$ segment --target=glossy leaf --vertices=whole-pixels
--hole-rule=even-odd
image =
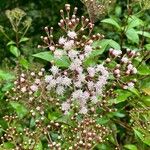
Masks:
[[[113,19],[111,18],[107,18],[109,19],[105,19],[101,21],[101,22],[109,24],[113,26],[118,29],[121,29],[120,25]]]
[[[137,43],[138,45],[139,41],[139,37],[135,29],[131,28],[130,30],[129,28],[126,32],[126,35],[128,39],[134,43]]]
[[[20,55],[20,53],[19,49],[15,46],[11,45],[10,47],[10,51],[14,56],[19,57]]]

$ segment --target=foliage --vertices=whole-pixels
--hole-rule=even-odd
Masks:
[[[0,21],[0,37],[5,37],[0,39],[2,55],[0,54],[1,61],[0,76],[0,150],[8,149],[39,150],[53,149],[61,150],[65,149],[72,150],[76,149],[93,150],[146,150],[150,149],[150,66],[149,62],[150,56],[149,8],[149,0],[143,0],[119,1],[121,0],[109,1],[98,0],[86,1],[86,0],[71,2],[71,6],[64,1],[57,0],[55,2],[51,0],[39,1],[19,1],[13,0],[2,3],[4,9]],[[42,29],[45,31],[45,35],[41,36],[42,44],[37,46]],[[65,10],[60,10],[61,19],[58,23],[58,12],[65,3]],[[84,14],[89,14],[90,19],[80,15],[84,4]],[[71,9],[76,3],[80,7]],[[53,27],[48,27],[49,22]]]

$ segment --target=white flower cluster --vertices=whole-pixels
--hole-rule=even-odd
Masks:
[[[91,103],[96,104],[98,101],[99,97],[103,95],[103,90],[106,84],[109,77],[109,74],[106,68],[101,64],[99,64],[85,68],[83,64],[84,60],[91,54],[92,50],[92,46],[89,44],[85,44],[83,50],[79,51],[80,50],[73,49],[74,39],[75,37],[76,39],[76,34],[70,31],[69,30],[68,35],[71,40],[67,40],[67,38],[61,37],[59,40],[59,44],[60,44],[64,45],[64,49],[66,54],[70,60],[71,62],[69,68],[66,70],[59,69],[58,67],[53,65],[50,70],[51,71],[51,75],[46,75],[45,77],[45,81],[47,85],[46,88],[49,91],[55,91],[58,95],[62,96],[66,93],[69,97],[66,101],[62,103],[62,110],[66,113],[64,114],[68,113],[71,108],[71,104],[80,106],[79,107],[79,113],[84,114],[88,113],[88,102],[93,102]]]

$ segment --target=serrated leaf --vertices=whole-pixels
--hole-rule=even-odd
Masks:
[[[140,132],[136,129],[134,129],[135,136],[136,135],[137,135],[143,143],[144,143],[149,146],[150,146],[150,136],[145,136]]]
[[[54,58],[55,65],[59,67],[63,67],[68,68],[70,66],[70,62],[67,56],[63,56],[59,59]]]
[[[140,95],[139,91],[135,88],[129,88],[128,90],[132,93],[136,95],[138,97],[140,97]]]
[[[150,51],[150,44],[147,44],[143,47],[147,48],[145,49]]]
[[[137,31],[132,28],[130,30],[129,28],[126,32],[126,35],[128,39],[134,43],[138,44],[139,42],[139,37],[137,33]]]
[[[142,63],[138,68],[138,72],[136,72],[140,75],[150,75],[150,70],[149,66],[144,63]]]
[[[44,52],[41,52],[33,55],[34,57],[42,59],[50,62],[50,60],[51,62],[54,58],[52,54],[52,52],[48,51]]]
[[[128,20],[128,24],[127,29],[129,29],[142,25],[144,25],[143,21],[135,16],[130,16]]]
[[[128,97],[132,95],[132,93],[128,91],[124,90],[121,90],[119,89],[114,92],[118,95],[116,98],[112,100],[114,104],[115,102],[116,104],[124,101],[127,100]]]
[[[110,24],[118,29],[121,29],[120,25],[113,19],[111,18],[107,18],[109,19],[105,19],[101,21],[101,22],[105,23]]]
[[[5,145],[3,147],[8,150],[10,149],[11,150],[16,147],[15,146],[13,143],[9,142],[6,142],[2,145]]]
[[[150,33],[145,31],[137,31],[138,34],[148,38],[150,38]]]
[[[150,96],[145,96],[142,98],[142,102],[143,101],[145,105],[149,107],[150,105]],[[150,93],[149,92],[149,94],[150,94]]]
[[[10,51],[14,56],[19,57],[20,56],[20,52],[18,48],[16,46],[12,45],[10,47]]]
[[[22,118],[28,113],[27,109],[22,105],[24,104],[20,104],[17,102],[10,102],[10,104],[14,109],[19,117]]]
[[[122,48],[120,46],[116,41],[112,40],[108,40],[109,45],[113,48],[119,50]]]
[[[26,69],[30,68],[29,67],[29,63],[26,59],[22,57],[19,61],[19,62],[23,68],[24,67]]]
[[[11,45],[15,45],[16,43],[13,41],[11,41],[7,43],[7,46]]]
[[[14,75],[12,75],[12,74],[2,70],[0,70],[0,80],[10,80],[14,79]]]
[[[24,37],[20,39],[19,43],[25,42],[29,40],[29,38],[25,37]]]
[[[129,150],[138,150],[136,146],[132,144],[128,144],[123,146],[125,147],[125,148]]]
[[[43,146],[41,141],[39,141],[34,148],[34,150],[43,150]]]
[[[101,117],[103,118],[98,118],[96,121],[97,124],[101,124],[102,125],[108,123],[110,119],[107,117]]]

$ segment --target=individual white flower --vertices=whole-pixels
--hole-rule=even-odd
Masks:
[[[96,71],[99,72],[99,71],[102,72],[106,70],[105,67],[101,64],[100,64],[96,66]]]
[[[52,51],[56,50],[55,49],[55,47],[53,46],[49,46],[49,49]]]
[[[63,77],[65,78],[62,78],[62,85],[66,86],[70,86],[71,84],[71,79],[67,77]]]
[[[65,90],[63,86],[58,86],[56,89],[56,93],[59,95],[63,95],[63,94]]]
[[[75,64],[78,66],[82,65],[82,61],[81,60],[77,58],[78,59],[74,59],[73,62]]]
[[[38,86],[37,85],[34,85],[30,86],[30,89],[34,92],[36,92],[38,90]]]
[[[81,114],[87,114],[88,111],[86,107],[82,107],[79,112]]]
[[[20,82],[24,82],[25,80],[22,76],[20,79]]]
[[[44,72],[45,72],[45,68],[41,68],[41,71]]]
[[[79,57],[80,60],[83,61],[85,57],[85,55],[84,54],[80,54]]]
[[[68,42],[67,40],[64,44],[64,49],[67,50],[71,50],[73,48],[74,44],[74,40],[69,40]]]
[[[35,79],[35,84],[40,84],[41,82],[41,80],[39,79]]]
[[[91,99],[92,103],[96,104],[98,102],[98,98],[96,96],[92,96]]]
[[[35,73],[33,72],[31,72],[31,76],[35,76]]]
[[[84,91],[82,95],[83,99],[87,100],[87,98],[88,100],[90,96],[89,92],[85,91]]]
[[[77,90],[72,93],[72,98],[75,99],[81,98],[79,97],[83,94],[82,90]]]
[[[22,93],[25,93],[27,91],[26,87],[22,87],[21,90]]]
[[[59,71],[59,68],[58,67],[53,65],[50,70],[55,77],[56,73],[57,75]]]
[[[70,103],[66,102],[63,102],[61,106],[61,109],[64,111],[68,111],[70,108]]]
[[[121,60],[122,62],[126,64],[127,62],[128,64],[128,60],[129,61],[127,57],[123,57]]]
[[[118,50],[112,50],[112,54],[116,57],[117,57],[122,54],[122,51]]]
[[[94,77],[95,75],[95,68],[93,67],[88,67],[87,70],[90,77]]]
[[[76,81],[78,82],[74,82],[74,86],[80,88],[82,87],[82,85],[81,81]]]
[[[53,76],[51,75],[46,75],[45,77],[45,81],[46,83],[50,83],[53,78]]]
[[[68,53],[68,56],[71,58],[69,59],[73,59],[72,60],[77,58],[78,52],[74,50],[70,50]]]
[[[94,84],[94,82],[93,81],[89,81],[87,84],[89,90],[93,90]]]
[[[82,74],[83,70],[82,66],[80,66],[76,68],[76,71],[79,73],[77,74]]]
[[[77,69],[77,67],[75,63],[73,62],[72,62],[69,67],[70,71],[71,69],[72,71]]]
[[[68,40],[66,38],[62,37],[59,38],[59,43],[60,45],[64,45],[64,43]]]
[[[128,88],[134,88],[134,83],[132,82],[130,82],[126,85],[128,85]]]
[[[87,57],[91,54],[92,50],[92,47],[90,45],[86,45],[84,49],[85,53],[86,58]]]
[[[54,79],[53,78],[49,84],[52,88],[56,86],[56,80]]]
[[[98,82],[96,82],[102,85],[108,84],[107,83],[107,79],[109,79],[105,76],[101,75],[98,77]]]
[[[61,50],[55,50],[54,53],[54,57],[60,59],[62,57],[63,53],[63,51]]]
[[[137,72],[137,70],[134,66],[132,70],[133,74],[136,74]]]
[[[132,70],[133,69],[133,65],[131,64],[130,63],[127,67],[128,70]]]
[[[69,36],[72,40],[73,39],[77,37],[77,34],[73,31],[68,31],[67,36],[68,34],[68,38]]]
[[[114,74],[120,74],[120,70],[119,69],[115,69],[114,72]]]
[[[43,76],[43,72],[41,70],[38,74],[39,76]]]
[[[56,83],[58,84],[62,84],[63,78],[60,76],[59,75],[56,79]]]
[[[81,73],[82,74],[78,74],[78,81],[83,82],[85,81],[85,74]]]

